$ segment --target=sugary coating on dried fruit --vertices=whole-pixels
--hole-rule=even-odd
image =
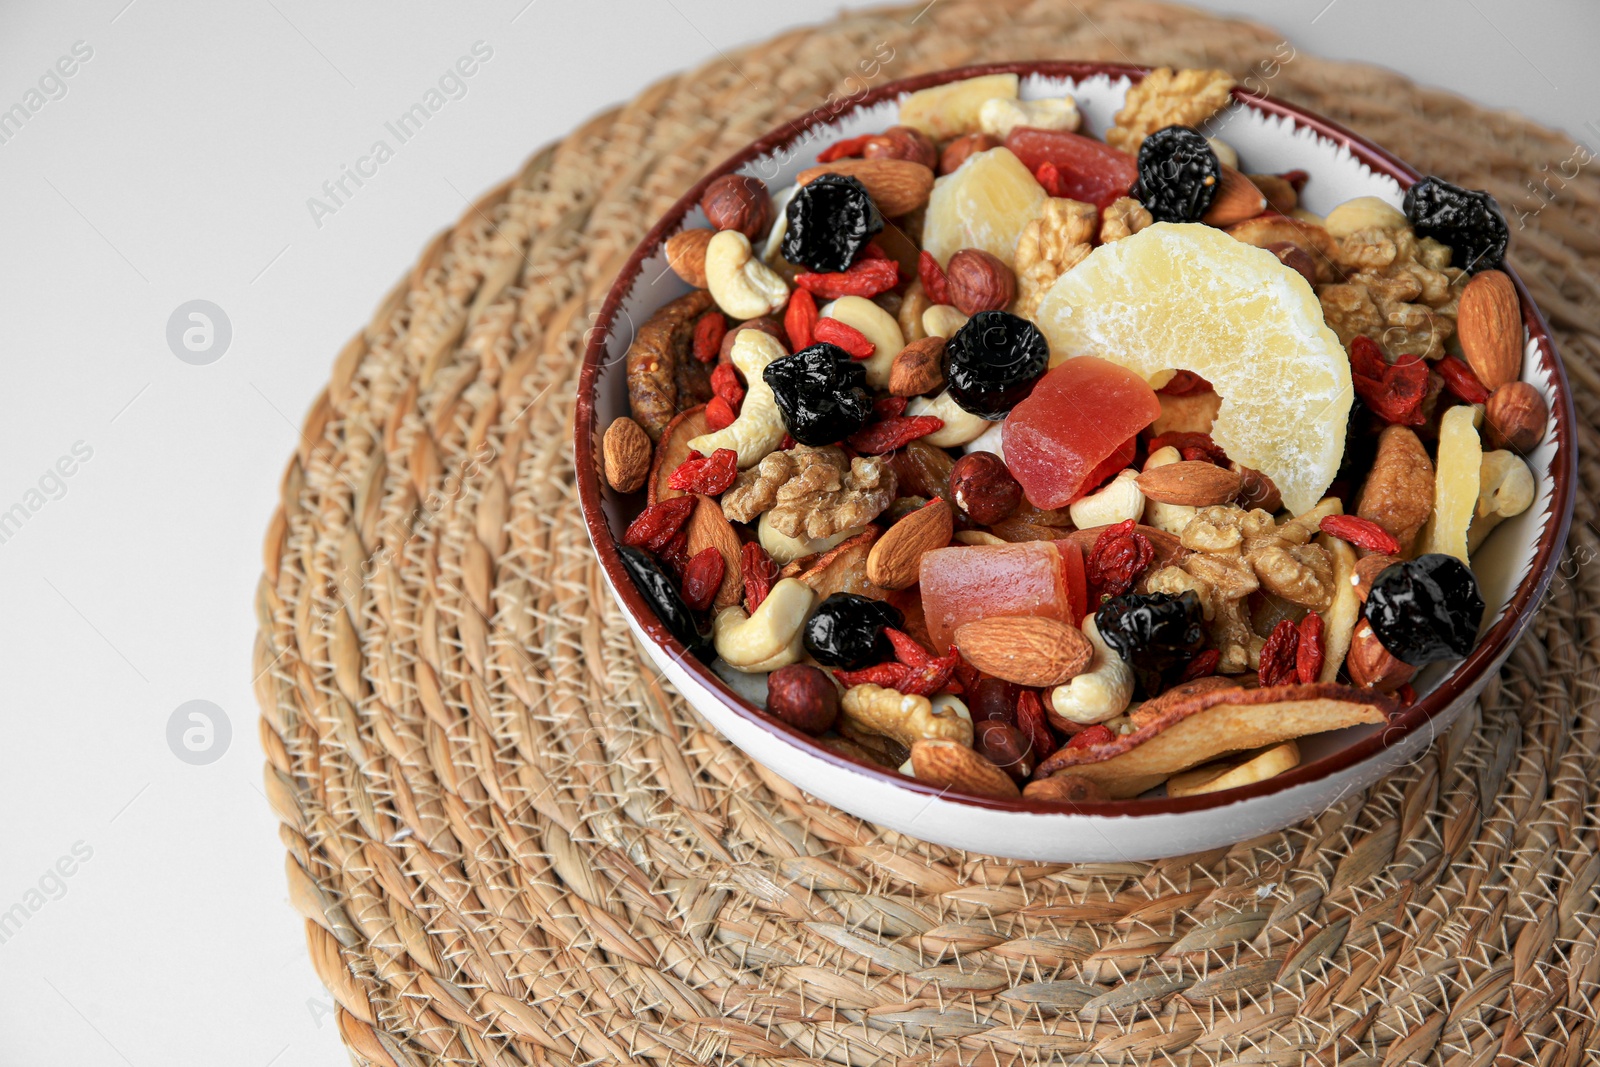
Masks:
[[[1133,669],[1143,691],[1150,697],[1160,693],[1204,646],[1205,639],[1200,598],[1195,592],[1189,591],[1176,596],[1164,593],[1128,594],[1112,598],[1100,607],[1096,614],[1096,624],[1102,638]]]
[[[618,551],[625,568],[638,591],[662,622],[682,644],[692,652],[702,653],[708,649],[709,643],[699,631],[686,604],[659,564],[641,549],[619,544]]]
[[[1464,657],[1473,650],[1485,605],[1471,570],[1455,557],[1433,552],[1391,567],[1376,576],[1362,613],[1385,648],[1398,659],[1413,666]]]
[[[950,338],[945,348],[947,392],[964,411],[990,419],[999,419],[1027,395],[1046,370],[1050,346],[1032,322],[1005,311],[984,311],[974,316]]]
[[[1501,267],[1509,241],[1509,228],[1496,200],[1485,191],[1465,189],[1430,175],[1406,190],[1404,209],[1418,235],[1434,238],[1452,248],[1459,266],[1471,273]]]
[[[883,217],[860,181],[853,177],[837,174],[823,174],[798,189],[786,207],[786,228],[780,249],[785,260],[802,265],[815,272],[842,272],[849,268],[869,240],[884,229]]]
[[[775,360],[764,369],[762,377],[771,388],[789,434],[803,444],[822,446],[840,441],[861,429],[871,416],[872,400],[866,386],[865,367],[834,344],[817,343],[792,355]]]
[[[1106,131],[1105,139],[1108,144],[1130,153],[1137,152],[1147,134],[1171,125],[1197,126],[1228,104],[1235,79],[1225,71],[1189,69],[1175,71],[1163,66],[1150,72],[1128,91],[1123,107],[1115,117],[1115,126]]]
[[[849,457],[838,447],[815,448],[803,445],[769,454],[754,468],[744,471],[720,500],[724,514],[733,521],[750,523],[766,511],[768,523],[786,536],[820,539],[864,525],[879,515],[895,497],[896,478],[884,457]]]
[[[1023,228],[1016,250],[1017,299],[1013,311],[1025,318],[1031,318],[1054,281],[1087,257],[1092,249],[1098,212],[1094,205],[1066,198],[1052,198],[1046,201],[1040,214]],[[1144,211],[1146,223],[1150,216]]]
[[[893,646],[884,631],[886,627],[901,629],[905,623],[902,613],[887,602],[851,593],[836,593],[823,600],[807,621],[804,632],[804,647],[819,663],[848,670],[853,670],[892,659],[894,654]]]
[[[1101,220],[1099,238],[1100,244],[1107,244],[1138,232],[1153,223],[1154,219],[1149,211],[1133,197],[1121,197],[1106,207]]]
[[[1198,222],[1213,202],[1222,177],[1221,165],[1214,150],[1202,135],[1189,127],[1173,125],[1147,135],[1140,147],[1138,156],[1139,178],[1133,194],[1158,222]]]

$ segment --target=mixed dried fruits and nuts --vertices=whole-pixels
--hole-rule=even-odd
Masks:
[[[1417,668],[1471,652],[1485,612],[1470,557],[1495,523],[1530,507],[1535,482],[1523,455],[1543,438],[1548,414],[1540,391],[1520,379],[1525,338],[1517,292],[1500,268],[1509,233],[1493,199],[1430,177],[1411,187],[1401,210],[1374,196],[1348,201],[1321,218],[1298,203],[1308,173],[1248,174],[1230,145],[1197,129],[1229,102],[1233,81],[1222,71],[1160,70],[1133,86],[1103,141],[1087,134],[1073,98],[1020,100],[1016,75],[981,76],[910,94],[891,129],[830,144],[793,187],[775,192],[747,174],[713,180],[700,201],[709,226],[681,231],[666,244],[669,265],[694,288],[643,323],[626,358],[630,411],[603,435],[603,473],[615,489],[648,497],[622,538],[621,557],[640,591],[683,645],[721,670],[766,676],[765,711],[847,756],[967,794],[1069,801],[1135,796],[1160,785],[1177,797],[1263,780],[1298,764],[1297,737],[1384,720],[1410,701]]]

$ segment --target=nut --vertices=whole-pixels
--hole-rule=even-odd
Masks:
[[[1098,630],[1095,616],[1092,612],[1084,618],[1081,630],[1093,647],[1093,655],[1087,670],[1049,692],[1046,707],[1050,720],[1060,728],[1099,723],[1122,713],[1127,709],[1133,693],[1133,673],[1115,650],[1105,643]]]
[[[715,548],[724,560],[723,577],[714,599],[714,607],[720,609],[738,604],[742,601],[744,592],[741,565],[742,546],[739,537],[716,500],[708,496],[701,495],[687,525],[687,552],[691,558],[708,547]]]
[[[718,448],[733,448],[738,454],[738,464],[741,470],[756,465],[776,448],[787,431],[772,390],[762,373],[773,360],[789,355],[783,345],[770,335],[757,330],[741,331],[732,353],[732,362],[744,376],[749,388],[737,418],[725,428],[693,438],[688,446],[708,456]],[[727,235],[743,242],[743,237],[731,231],[723,231],[718,238]]]
[[[952,305],[939,304],[928,307],[921,318],[925,335],[945,338],[950,338],[969,318]]]
[[[664,248],[669,265],[681,279],[696,288],[703,289],[707,286],[705,268],[706,249],[714,235],[714,231],[702,228],[683,230],[669,238]]]
[[[1478,500],[1468,534],[1468,553],[1476,550],[1500,521],[1521,514],[1531,505],[1535,494],[1535,483],[1531,470],[1521,458],[1508,450],[1483,452],[1480,468]]]
[[[717,230],[736,230],[752,241],[765,235],[772,222],[771,200],[766,185],[759,177],[737,174],[726,174],[712,181],[701,195],[700,205],[712,227]]]
[[[1329,233],[1319,225],[1289,216],[1263,214],[1228,227],[1226,233],[1245,243],[1264,248],[1280,243],[1294,244],[1308,254],[1316,266],[1316,274],[1319,281],[1330,281],[1335,275],[1334,260],[1338,253],[1338,247]]]
[[[792,664],[775,670],[768,678],[767,712],[806,734],[820,735],[833,727],[840,705],[837,685],[819,668],[806,664]]]
[[[872,159],[843,159],[801,170],[795,181],[802,186],[826,173],[842,174],[856,178],[885,217],[893,218],[905,215],[926,205],[933,186],[934,174],[931,168],[921,163],[900,159],[876,158]]]
[[[992,525],[1010,517],[1021,504],[1023,495],[1021,487],[1000,456],[990,452],[972,452],[958,459],[952,467],[950,478],[951,499],[956,506],[981,525]]]
[[[1138,473],[1130,469],[1123,471],[1098,491],[1071,503],[1067,509],[1073,524],[1082,530],[1109,526],[1130,519],[1139,520],[1145,512],[1146,498],[1138,484]]]
[[[966,659],[982,673],[1030,687],[1054,687],[1080,675],[1089,666],[1095,650],[1081,630],[1058,619],[1042,616],[997,616],[965,623],[955,631],[954,642]]]
[[[1374,196],[1362,196],[1344,202],[1328,213],[1324,221],[1325,228],[1334,238],[1344,238],[1361,231],[1370,230],[1398,231],[1408,228],[1410,224],[1404,214],[1385,200]]]
[[[1536,447],[1543,438],[1548,422],[1548,407],[1543,397],[1535,387],[1526,382],[1512,381],[1495,388],[1486,404],[1485,422],[1488,444],[1495,449],[1507,449],[1524,454]]]
[[[1398,541],[1402,555],[1409,555],[1420,531],[1433,512],[1436,480],[1434,467],[1423,444],[1411,429],[1401,426],[1389,426],[1380,434],[1377,454],[1359,495],[1355,515],[1376,523]]]
[[[868,139],[863,146],[862,157],[868,159],[888,158],[904,160],[919,163],[932,169],[938,166],[939,152],[931,139],[922,131],[909,126],[898,125]]]
[[[966,411],[957,404],[946,389],[931,398],[916,396],[908,405],[906,412],[908,416],[930,415],[941,419],[944,424],[941,429],[920,439],[928,444],[941,448],[951,448],[967,444],[991,429],[995,424],[979,416]]]
[[[1274,174],[1248,174],[1249,179],[1263,194],[1272,208],[1279,213],[1287,215],[1298,206],[1298,194],[1293,184],[1282,175]]]
[[[952,254],[945,269],[952,303],[964,314],[970,317],[982,311],[1001,310],[1010,304],[1015,295],[1016,279],[1011,269],[995,255],[979,249],[967,248]]]
[[[604,434],[602,445],[604,473],[608,482],[617,492],[630,493],[636,491],[643,485],[649,471],[652,455],[652,445],[648,435],[633,419],[623,416],[614,420]]]
[[[928,504],[891,527],[873,547],[867,562],[867,576],[872,582],[887,589],[895,590],[906,589],[918,581],[921,556],[926,552],[948,545],[953,531],[953,516],[949,505],[942,499],[936,498]]]
[[[927,740],[914,743],[911,747],[911,763],[916,779],[957,793],[1013,800],[1021,795],[1018,787],[1011,777],[989,760],[972,749],[948,740]]]
[[[1270,478],[1261,472],[1244,466],[1232,461],[1229,468],[1241,476],[1241,486],[1235,503],[1246,510],[1259,508],[1274,514],[1283,508],[1280,492]]]
[[[753,614],[748,614],[739,606],[723,608],[713,620],[713,641],[716,652],[731,668],[746,673],[765,673],[796,662],[804,656],[803,631],[816,597],[809,586],[795,579],[787,578],[777,582]]]
[[[1221,169],[1221,179],[1211,205],[1203,215],[1202,222],[1219,227],[1226,227],[1260,215],[1267,207],[1266,197],[1246,176],[1231,166],[1224,164]]]
[[[941,696],[933,700],[920,695],[908,694],[869,683],[851,687],[844,692],[841,707],[846,721],[871,732],[889,737],[908,746],[924,740],[938,739],[969,747],[973,739],[973,724],[965,705],[954,697]]]
[[[1379,554],[1372,554],[1360,558],[1356,563],[1350,580],[1356,591],[1359,600],[1364,603],[1377,576],[1389,567],[1402,561],[1396,557]]]
[[[787,283],[768,266],[755,257],[749,239],[738,230],[721,230],[707,244],[705,264],[707,287],[719,307],[727,314],[737,319],[751,319],[776,312],[786,304],[789,292]]]
[[[1401,661],[1392,655],[1375,635],[1367,621],[1363,620],[1357,624],[1345,662],[1346,670],[1353,684],[1358,687],[1375,689],[1385,692],[1393,692],[1411,680],[1418,669]]]
[[[951,173],[959,168],[970,156],[998,147],[1001,143],[998,139],[986,133],[969,133],[955,138],[945,145],[939,159],[938,174],[943,175]]]
[[[1462,292],[1459,300],[1456,326],[1460,344],[1467,361],[1485,387],[1492,391],[1519,378],[1522,362],[1523,326],[1517,293],[1508,275],[1498,270],[1485,270],[1473,277]]]
[[[896,318],[906,343],[927,337],[922,325],[924,313],[933,305],[919,279],[911,282],[901,300],[900,305],[896,312]]]
[[[983,721],[978,724],[975,747],[980,754],[1011,776],[1014,780],[1027,781],[1038,761],[1028,738],[1015,726],[999,721]]]
[[[924,337],[905,345],[891,362],[888,390],[892,395],[910,397],[929,393],[943,388],[945,381],[942,366],[943,353],[946,342],[943,337]]]
[[[1066,771],[1061,771],[1046,778],[1031,782],[1024,787],[1023,794],[1025,799],[1059,803],[1074,803],[1107,800],[1109,795],[1102,786],[1084,776]]]
[[[1185,460],[1149,469],[1139,474],[1136,480],[1139,488],[1146,498],[1165,503],[1197,507],[1225,504],[1233,500],[1240,491],[1243,479],[1239,473],[1202,460]]]
[[[1317,284],[1316,264],[1311,255],[1298,245],[1283,240],[1267,244],[1266,250],[1270,251],[1286,266],[1298,272],[1312,285]]]
[[[857,330],[874,346],[874,353],[864,360],[857,361],[864,371],[867,383],[872,389],[883,389],[887,387],[893,359],[904,346],[904,338],[895,316],[872,300],[860,296],[848,295],[837,298],[819,309],[819,317],[835,319]]]
[[[739,333],[744,330],[754,329],[767,334],[786,346],[786,337],[778,320],[768,314],[731,326],[724,335],[718,357],[719,363],[731,363],[733,346]]]

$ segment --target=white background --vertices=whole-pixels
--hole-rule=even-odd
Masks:
[[[328,5],[307,0],[97,0],[87,3],[8,0],[0,14],[0,109],[11,107],[78,41],[94,54],[0,151],[0,512],[21,501],[74,445],[93,452],[0,548],[0,661],[7,679],[0,744],[0,907],[44,901],[0,948],[0,1065],[344,1065],[328,999],[306,959],[301,918],[288,906],[276,823],[260,791],[262,761],[250,677],[259,546],[298,423],[339,349],[432,234],[536,148],[665,74],[834,11],[835,2],[489,0]],[[1574,2],[1271,2],[1207,4],[1273,21],[1298,50],[1385,64],[1492,105],[1516,108],[1593,146],[1600,138],[1600,77],[1588,52],[1600,35],[1600,7]],[[466,88],[319,227],[305,205],[478,40],[494,50]],[[165,342],[168,315],[194,297],[220,304],[233,324],[232,347],[209,366],[180,363]],[[217,703],[232,725],[232,746],[208,767],[181,763],[165,741],[168,716],[192,698]],[[45,874],[75,846],[93,854],[57,883]]]

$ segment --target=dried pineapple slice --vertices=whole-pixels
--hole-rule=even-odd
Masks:
[[[1505,519],[1520,514],[1532,505],[1536,490],[1533,474],[1524,460],[1509,450],[1497,450],[1484,453],[1480,468],[1479,497],[1467,539],[1469,551],[1475,552],[1495,526]]]
[[[998,74],[977,77],[928,88],[911,93],[900,105],[899,124],[918,128],[937,142],[980,130],[980,113],[985,102],[996,98],[1013,99],[1018,97],[1019,79],[1017,74]]]
[[[1225,761],[1206,765],[1173,776],[1167,780],[1167,796],[1182,797],[1218,791],[1263,781],[1294,768],[1300,761],[1298,746],[1293,739],[1264,750],[1252,758],[1239,763]]]
[[[1454,556],[1465,564],[1469,563],[1468,530],[1477,511],[1483,454],[1479,431],[1484,410],[1483,405],[1462,405],[1447,410],[1441,418],[1437,454],[1434,511],[1419,539],[1423,553],[1441,553]]]
[[[1027,224],[1040,215],[1049,196],[1019,159],[1003,146],[970,156],[958,170],[936,180],[927,206],[923,228],[923,247],[944,265],[954,253],[967,247],[988,251],[1009,266],[1014,266],[1018,240]]]

